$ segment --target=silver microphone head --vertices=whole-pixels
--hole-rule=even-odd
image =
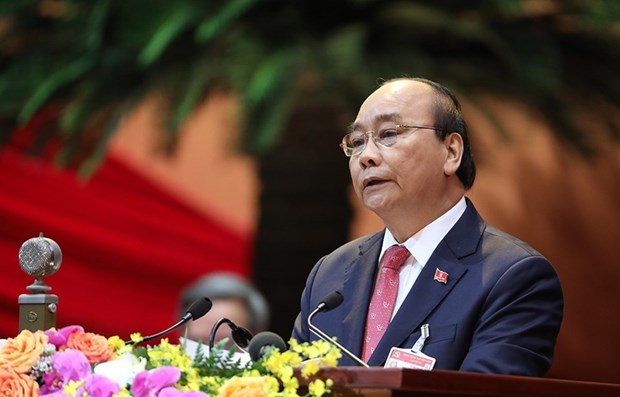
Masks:
[[[19,263],[22,270],[29,275],[43,278],[54,274],[59,270],[62,260],[62,253],[58,244],[54,241],[45,237],[36,237],[28,240],[23,243],[19,251]]]

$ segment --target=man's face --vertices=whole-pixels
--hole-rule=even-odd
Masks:
[[[426,211],[438,202],[442,197],[445,180],[444,166],[448,157],[448,151],[445,144],[436,137],[434,130],[424,129],[413,129],[413,133],[406,130],[405,136],[399,136],[396,143],[389,147],[384,147],[369,139],[365,149],[358,155],[350,158],[349,165],[354,189],[363,204],[384,219],[406,214],[412,211]],[[396,81],[383,86],[368,97],[361,107],[352,128],[359,131],[377,131],[400,124],[435,127],[434,113],[436,97],[431,87],[423,83],[414,81]]]

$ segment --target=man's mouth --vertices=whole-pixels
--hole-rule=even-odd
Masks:
[[[379,179],[374,179],[372,180],[366,181],[364,184],[364,188],[370,187],[382,184],[388,181]]]

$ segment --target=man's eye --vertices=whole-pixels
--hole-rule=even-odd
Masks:
[[[388,129],[380,131],[378,137],[382,140],[386,139],[390,140],[391,139],[395,139],[398,135],[398,131],[395,129]]]
[[[353,148],[355,148],[363,146],[365,143],[364,135],[361,134],[357,136],[351,136],[349,139],[349,146]]]

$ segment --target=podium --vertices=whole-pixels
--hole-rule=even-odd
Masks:
[[[317,378],[334,380],[331,396],[405,397],[520,397],[620,397],[620,384],[616,384],[504,375],[494,375],[441,370],[427,371],[408,369],[401,369],[349,367],[323,369],[317,374]],[[308,383],[300,378],[301,385]]]

